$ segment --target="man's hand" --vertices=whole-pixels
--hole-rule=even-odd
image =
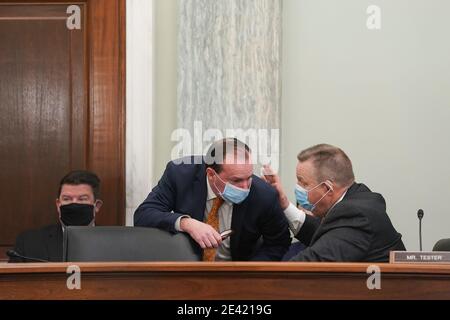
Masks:
[[[214,228],[209,225],[192,218],[183,217],[180,222],[180,229],[185,232],[186,232],[199,244],[202,249],[209,248],[216,248],[222,243],[222,239],[220,235]]]
[[[290,203],[288,199],[283,190],[279,176],[275,173],[274,172],[270,166],[264,164],[263,169],[263,173],[261,176],[262,179],[274,187],[277,191],[279,196],[279,200],[281,208],[284,210],[288,207]]]

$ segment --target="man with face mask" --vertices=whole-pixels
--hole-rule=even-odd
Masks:
[[[189,157],[169,162],[163,175],[158,184],[134,213],[134,225],[158,228],[173,232],[186,232],[198,245],[198,253],[203,261],[258,260],[280,260],[289,247],[290,237],[287,223],[279,204],[276,191],[259,178],[253,175],[250,150],[247,145],[236,139],[223,139],[213,143],[204,157]],[[222,239],[220,234],[228,229],[232,232],[230,238]]]
[[[40,229],[27,231],[19,235],[16,240],[15,251],[22,256],[37,259],[55,262],[63,261],[63,231],[66,226],[95,226],[95,217],[103,203],[99,198],[100,184],[100,180],[95,174],[88,171],[79,170],[70,172],[61,180],[56,201],[56,207],[60,223],[44,227]],[[9,262],[31,262],[31,260],[19,258],[14,258]]]
[[[299,240],[308,247],[293,258],[294,261],[376,262],[389,262],[389,251],[405,250],[400,234],[394,228],[386,212],[386,204],[382,195],[372,192],[366,185],[355,183],[351,160],[341,149],[330,145],[322,144],[311,147],[299,153],[296,171],[297,184],[294,188],[297,202],[303,209],[298,208],[289,202],[282,187],[278,175],[265,174],[264,179],[278,190],[280,204],[289,222],[290,229]],[[265,168],[269,173],[271,168]]]

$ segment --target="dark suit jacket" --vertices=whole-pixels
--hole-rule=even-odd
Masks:
[[[309,246],[291,260],[300,261],[373,262],[389,262],[389,252],[393,250],[406,250],[399,234],[394,228],[386,212],[386,206],[384,198],[380,194],[371,192],[369,188],[363,184],[354,183],[349,189],[342,201],[329,211],[322,221],[307,215],[305,222],[296,237],[303,243]]]
[[[231,235],[230,242],[231,255],[233,260],[259,260],[263,261],[280,260],[288,249],[291,240],[286,219],[280,206],[276,190],[257,177],[253,176],[252,184],[248,198],[238,205],[233,205],[231,229],[235,232]],[[182,215],[188,215],[200,221],[204,221],[204,215],[207,195],[206,168],[205,164],[196,158],[200,164],[177,164],[169,162],[163,175],[158,184],[152,191],[144,202],[139,206],[134,215],[134,226],[139,226],[159,228],[175,233],[175,221]],[[193,157],[182,159],[186,161],[194,161]],[[200,255],[201,251],[199,245],[197,249]]]
[[[46,260],[53,262],[61,262],[63,259],[63,234],[61,224],[56,224],[34,230],[26,231],[17,237],[15,247],[15,251],[24,256],[32,258],[36,258]],[[31,262],[27,260],[19,258],[11,258],[9,262]]]

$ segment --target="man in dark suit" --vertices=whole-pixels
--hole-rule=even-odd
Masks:
[[[253,175],[253,166],[249,147],[237,139],[223,139],[212,144],[206,156],[202,157],[189,157],[170,162],[158,184],[134,213],[134,225],[158,228],[173,232],[187,232],[198,245],[198,251],[204,261],[251,260],[280,260],[289,247],[290,241],[288,225],[278,202],[276,191],[259,178]],[[232,229],[231,238],[222,240],[220,232]]]
[[[36,262],[36,260],[42,260],[54,262],[59,262],[63,260],[63,229],[67,226],[91,226],[95,225],[95,216],[99,211],[103,201],[99,199],[100,185],[100,180],[94,173],[79,170],[68,173],[60,182],[56,204],[59,220],[59,224],[50,225],[39,229],[26,231],[17,237],[14,251],[27,258],[16,257],[12,257],[9,262]]]
[[[376,262],[389,262],[389,251],[406,250],[399,234],[394,228],[386,212],[386,203],[381,194],[371,192],[369,188],[363,184],[355,183],[351,160],[342,150],[331,145],[321,144],[302,151],[298,156],[298,162],[296,170],[297,178],[297,184],[295,191],[297,202],[302,208],[298,208],[289,202],[281,186],[278,176],[269,174],[265,176],[265,180],[273,185],[278,191],[280,204],[289,222],[291,230],[301,242],[308,247],[293,258],[294,261]]]

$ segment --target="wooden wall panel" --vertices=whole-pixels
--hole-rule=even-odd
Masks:
[[[102,212],[98,218],[98,223],[104,225],[125,224],[125,195],[124,191],[125,179],[125,56],[125,1],[100,0],[90,2],[90,18],[89,31],[91,50],[90,95],[90,131],[89,160],[88,167],[97,172],[102,178],[102,194],[107,196]],[[121,214],[102,214],[117,211],[119,207]]]
[[[100,0],[72,2],[60,1],[0,1],[0,259],[7,248],[13,245],[17,234],[25,230],[57,222],[57,216],[54,204],[59,181],[71,169],[88,169],[96,172],[102,180],[101,194],[105,203],[97,222],[104,225],[122,225],[125,219],[125,167],[124,163],[125,155],[125,78],[125,0]],[[82,11],[82,30],[68,30],[66,26],[67,6],[71,4],[78,4]]]

